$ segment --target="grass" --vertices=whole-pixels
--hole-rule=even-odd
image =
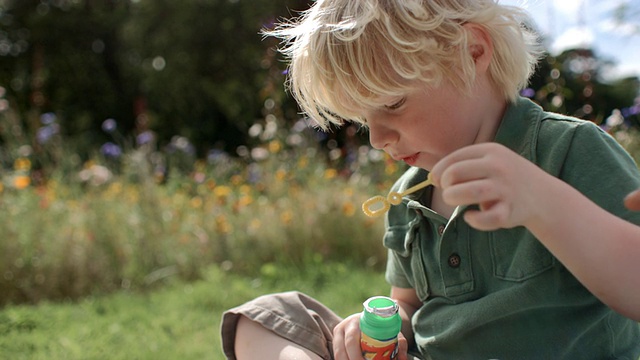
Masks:
[[[8,306],[0,310],[0,358],[16,360],[95,359],[223,359],[220,342],[219,329],[222,312],[257,296],[275,291],[300,290],[315,297],[343,316],[360,311],[362,301],[371,296],[389,293],[382,273],[344,264],[323,264],[318,266],[301,269],[265,266],[258,277],[240,276],[213,266],[207,269],[202,280],[189,283],[177,280],[153,292],[146,293],[120,292],[106,296],[89,297],[76,303],[60,303],[42,302],[38,306],[22,305]]]

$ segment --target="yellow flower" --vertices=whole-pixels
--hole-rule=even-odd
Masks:
[[[215,222],[216,231],[221,234],[227,234],[231,232],[232,228],[227,218],[223,215],[220,215],[216,217]]]
[[[231,183],[236,186],[237,186],[243,183],[243,177],[239,175],[233,175],[231,178]]]
[[[18,175],[20,176],[16,176],[13,180],[13,184],[14,188],[19,189],[24,189],[28,187],[30,185],[31,181],[30,177],[25,175]]]
[[[232,189],[231,188],[227,186],[222,185],[220,186],[216,186],[213,191],[214,195],[219,198],[225,198],[231,194],[232,193]]]
[[[390,175],[392,175],[396,173],[398,169],[398,167],[396,163],[387,163],[385,167],[385,174]]]
[[[194,196],[190,201],[190,203],[191,207],[196,209],[201,208],[203,204],[203,200],[202,199],[200,196]]]
[[[17,171],[27,171],[31,169],[31,161],[26,158],[22,157],[17,159],[14,162],[14,169]]]
[[[206,182],[206,186],[210,189],[208,190],[212,190],[216,187],[216,183],[214,179],[208,179]]]
[[[338,173],[336,169],[326,169],[324,173],[324,178],[327,179],[332,179],[336,177]]]
[[[351,217],[355,214],[356,208],[353,203],[349,202],[345,202],[344,204],[343,202],[342,210],[343,214],[347,216],[347,217]]]
[[[0,193],[2,193],[4,189],[4,186],[1,182],[0,184]]]
[[[122,183],[116,181],[110,184],[106,192],[107,195],[110,196],[114,196],[114,197],[122,193],[123,187]]]
[[[270,153],[277,153],[281,150],[282,146],[279,140],[272,140],[268,145],[268,149]]]
[[[245,195],[241,196],[238,202],[239,202],[240,207],[245,207],[253,203],[254,200],[253,199],[250,195]]]
[[[282,213],[281,214],[280,219],[283,224],[287,225],[291,223],[293,219],[293,212],[289,210],[287,210]]]
[[[282,169],[278,169],[275,174],[275,177],[277,181],[282,181],[286,178],[287,174],[286,170]]]
[[[308,165],[308,161],[309,162],[307,157],[303,156],[298,161],[297,167],[300,169],[304,168]]]

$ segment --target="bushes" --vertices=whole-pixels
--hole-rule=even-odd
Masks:
[[[359,150],[359,165],[344,176],[322,156],[315,156],[313,148],[291,148],[276,138],[256,147],[261,156],[242,159],[219,155],[206,160],[181,159],[182,163],[158,173],[157,159],[162,156],[164,164],[177,162],[175,153],[143,147],[125,149],[117,159],[98,156],[74,170],[67,166],[49,170],[47,179],[33,180],[38,172],[31,163],[34,154],[16,158],[12,169],[4,170],[0,209],[3,214],[0,224],[0,304],[29,302],[34,303],[44,299],[76,299],[90,294],[111,292],[121,289],[144,290],[155,286],[172,277],[193,280],[201,277],[201,269],[213,264],[238,273],[257,274],[270,267],[291,266],[300,268],[310,261],[338,261],[381,270],[386,253],[381,244],[382,220],[366,218],[360,210],[360,204],[374,193],[385,192],[401,170],[366,149]],[[73,157],[69,150],[57,149],[63,159]],[[23,182],[10,182],[18,176],[24,177]]]

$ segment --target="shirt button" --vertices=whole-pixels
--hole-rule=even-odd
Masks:
[[[438,228],[438,233],[439,235],[443,235],[445,229],[445,225],[439,225]]]
[[[455,268],[459,267],[461,263],[461,259],[459,255],[456,253],[454,253],[450,255],[448,259],[448,263],[450,267]]]

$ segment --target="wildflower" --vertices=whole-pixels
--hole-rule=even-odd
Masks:
[[[387,163],[385,167],[385,174],[389,175],[393,175],[394,174],[398,171],[398,167],[396,163]]]
[[[324,173],[324,178],[327,179],[332,179],[336,177],[338,173],[336,169],[326,169]]]
[[[299,158],[297,166],[300,169],[306,168],[308,164],[309,160],[306,156],[303,156]]]
[[[107,194],[114,197],[119,195],[121,194],[123,190],[123,186],[122,183],[118,182],[112,182],[109,186],[107,190]]]
[[[154,139],[155,137],[152,131],[147,130],[141,133],[136,136],[136,143],[140,146],[151,143]]]
[[[58,124],[50,124],[50,125],[43,127],[42,127],[38,129],[36,134],[36,138],[39,144],[45,144],[55,135],[59,132],[59,128]]]
[[[190,201],[190,206],[195,209],[201,208],[203,204],[203,201],[201,197],[199,196],[195,196],[197,197],[193,197]]]
[[[287,174],[286,170],[282,169],[278,169],[275,174],[275,179],[278,181],[284,181],[287,175]]]
[[[253,197],[252,197],[248,195],[242,195],[238,201],[239,208],[240,207],[245,207],[253,203]]]
[[[355,214],[355,210],[356,208],[352,202],[345,202],[344,204],[343,202],[342,210],[343,214],[347,216],[347,217],[351,217]]]
[[[522,90],[521,89],[520,95],[521,95],[528,98],[533,98],[535,95],[535,90],[531,88],[526,88]]]
[[[13,180],[13,184],[14,188],[21,190],[26,188],[30,185],[31,181],[30,177],[25,175],[18,175],[20,176],[16,176]]]
[[[111,133],[115,132],[117,128],[117,124],[115,120],[111,118],[107,118],[109,119],[104,120],[102,124],[102,129],[107,133]]]
[[[221,150],[217,149],[213,149],[208,152],[207,157],[207,162],[210,163],[219,163],[226,162],[230,159],[229,155],[225,152]]]
[[[230,187],[226,186],[218,186],[216,187],[215,187],[213,192],[216,197],[220,198],[224,198],[230,195],[232,191],[232,190]]]
[[[243,183],[243,177],[240,175],[233,175],[231,178],[231,183],[236,186],[237,186]]]
[[[218,215],[215,220],[215,227],[217,232],[221,234],[226,234],[230,233],[232,229],[230,224],[227,218],[223,215]]]
[[[31,169],[31,162],[28,158],[20,157],[14,161],[14,170],[19,171],[27,171]]]
[[[285,225],[289,225],[292,222],[293,218],[293,213],[291,210],[287,210],[282,213],[281,212],[280,218],[281,222]]]
[[[4,184],[0,182],[0,192],[1,194],[4,190]]]
[[[88,183],[94,186],[98,186],[106,183],[111,180],[113,176],[112,172],[107,168],[101,165],[91,164],[77,174],[79,178],[83,183]]]
[[[209,179],[206,181],[206,185],[208,189],[212,191],[216,186],[216,181],[213,179]]]
[[[48,113],[45,113],[40,116],[40,120],[43,125],[49,125],[53,124],[56,120],[56,116],[55,113],[50,112],[46,112]]]
[[[186,154],[190,154],[191,155],[195,154],[195,148],[189,141],[186,137],[180,136],[173,136],[170,143],[168,146],[168,150],[171,152],[177,150]]]
[[[269,156],[269,151],[266,149],[259,147],[258,147],[251,150],[251,157],[256,161],[261,161],[266,160]]]
[[[106,142],[108,143],[103,144],[101,148],[101,153],[106,157],[113,158],[117,158],[121,156],[122,152],[121,148],[117,145],[111,142]]]
[[[345,189],[344,187],[343,193],[344,193],[346,197],[350,197],[354,195],[354,189],[351,187],[346,187]]]
[[[274,140],[269,143],[268,148],[269,152],[273,154],[278,153],[282,148],[280,141],[276,140]]]

